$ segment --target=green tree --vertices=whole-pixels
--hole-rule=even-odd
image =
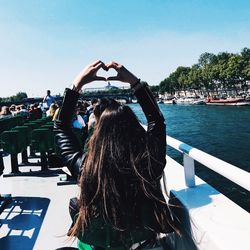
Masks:
[[[159,88],[161,93],[168,92],[172,94],[176,92],[189,89],[200,90],[204,87],[209,95],[211,90],[212,91],[216,90],[217,92],[221,88],[225,90],[229,89],[233,87],[236,91],[236,86],[241,86],[245,91],[247,86],[247,81],[250,81],[250,48],[243,48],[240,54],[236,54],[225,52],[221,52],[216,55],[211,53],[206,52],[200,55],[199,59],[197,64],[194,64],[191,68],[187,67],[180,66],[165,79],[160,82]]]
[[[237,84],[242,85],[242,84],[244,81],[245,80],[243,76],[244,65],[244,61],[241,55],[237,55],[237,54],[230,57],[227,64],[227,68],[225,71],[229,83],[231,87],[233,87],[237,93]]]
[[[243,48],[241,52],[241,57],[242,55],[243,60],[249,63],[250,61],[250,49],[248,48]]]
[[[198,64],[194,64],[191,68],[188,74],[188,84],[190,87],[190,88],[194,90],[196,95],[196,90],[201,90],[202,86],[202,74],[201,74],[202,72],[200,66]]]
[[[248,48],[243,48],[243,50],[241,52],[241,56],[243,60],[243,64],[244,64],[242,72],[242,76],[244,80],[243,79],[242,88],[246,90],[247,90],[248,87],[247,82],[248,81],[250,81],[250,49]]]
[[[202,54],[201,54],[198,60],[198,64],[200,67],[204,67],[205,65],[212,64],[214,61],[215,63],[216,57],[215,55],[211,53],[206,52]]]
[[[202,54],[201,54],[198,60],[198,65],[199,65],[201,69],[201,73],[202,85],[206,90],[209,96],[209,91],[214,89],[216,86],[216,82],[214,81],[213,74],[214,74],[213,70],[213,66],[216,61],[216,57],[215,55],[211,53],[206,52]]]
[[[28,97],[26,93],[24,92],[18,92],[17,94],[9,97],[5,97],[0,99],[0,102],[13,102],[13,103],[17,102],[21,102],[23,99]]]
[[[176,74],[178,75],[177,79],[179,87],[180,87],[180,90],[184,90],[185,96],[186,94],[186,89],[187,91],[190,87],[189,80],[188,75],[189,77],[189,73],[191,69],[188,67],[178,67],[177,70]]]
[[[172,95],[176,93],[176,91],[180,91],[184,90],[185,92],[189,87],[188,75],[191,68],[187,67],[180,66],[173,72],[167,78],[160,82],[159,89],[160,93],[162,93],[162,94],[166,92],[173,94]]]
[[[22,101],[23,99],[28,97],[26,93],[24,92],[18,92],[15,96],[15,100],[18,101]]]
[[[174,95],[175,93],[175,85],[171,78],[169,77],[167,77],[167,78],[160,82],[159,87],[159,91],[162,95],[163,94],[166,92],[172,94],[170,95]]]
[[[158,93],[160,88],[160,86],[158,85],[149,85],[150,90],[155,93]]]
[[[230,81],[228,78],[227,70],[228,66],[228,63],[231,56],[234,54],[226,52],[222,52],[217,55],[217,62],[215,67],[217,68],[218,73],[217,78],[225,92],[227,92],[225,91],[231,87]]]

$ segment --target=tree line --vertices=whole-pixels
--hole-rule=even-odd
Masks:
[[[195,92],[201,91],[208,95],[215,92],[224,91],[227,95],[227,91],[234,90],[237,94],[239,90],[246,91],[248,90],[248,86],[250,79],[250,48],[243,48],[241,52],[236,54],[227,52],[221,52],[217,54],[209,53],[208,52],[201,54],[198,60],[198,63],[188,67],[180,66],[159,84],[159,92],[163,93],[167,92],[171,94],[176,94],[176,92],[191,90]]]
[[[21,102],[23,99],[28,97],[26,93],[24,92],[18,92],[17,94],[9,97],[0,97],[0,103],[12,103]]]

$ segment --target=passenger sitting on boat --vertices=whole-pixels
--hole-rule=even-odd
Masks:
[[[46,112],[46,116],[49,117],[49,116],[53,118],[54,115],[57,108],[57,105],[54,103],[52,103],[49,108]]]
[[[41,108],[37,107],[40,105],[37,103],[33,104],[31,104],[30,107],[29,112],[34,119],[38,119],[42,118],[42,112]]]
[[[93,129],[95,125],[99,120],[101,115],[105,109],[106,109],[108,105],[110,105],[113,100],[114,99],[100,98],[96,104],[95,102],[95,105],[93,109],[93,111],[90,116],[89,119],[88,125],[89,133],[90,134],[92,135]]]
[[[60,108],[62,103],[60,102],[62,101],[58,101],[56,104],[56,109],[53,116],[52,121],[55,121],[57,119]]]
[[[75,109],[73,118],[72,122],[72,126],[73,128],[82,129],[85,127],[86,127],[86,125],[82,117],[79,113],[80,111],[80,107],[79,106],[75,108],[77,109]]]
[[[29,113],[24,104],[23,104],[21,105],[20,106],[20,110],[18,114],[19,114],[28,119],[29,117]]]
[[[15,116],[17,114],[18,110],[18,106],[17,106],[14,104],[12,104],[9,108],[10,113],[11,111],[12,116]]]
[[[120,64],[113,62],[106,65],[100,60],[84,68],[74,81],[72,89],[65,89],[63,104],[58,119],[55,123],[56,142],[59,147],[63,161],[76,179],[80,173],[80,195],[77,201],[78,208],[73,216],[74,225],[69,232],[70,236],[75,236],[79,239],[78,244],[80,250],[88,245],[106,249],[128,249],[154,241],[159,233],[173,232],[172,221],[168,206],[165,200],[161,189],[160,182],[165,165],[166,145],[166,134],[163,116],[152,94],[147,86],[141,83],[139,79]],[[147,119],[148,125],[147,131],[141,126],[131,108],[113,101],[103,111],[90,139],[87,154],[82,153],[83,149],[79,145],[71,129],[71,122],[80,91],[82,86],[96,80],[116,80],[129,83],[143,110]],[[107,70],[114,68],[117,72],[117,76],[105,78],[95,75],[100,68]]]
[[[0,118],[8,118],[12,117],[12,112],[11,114],[10,110],[8,106],[2,106],[0,113]]]
[[[87,123],[89,128],[90,127],[89,122],[92,124],[93,122],[93,115],[92,117],[93,111],[94,109],[99,100],[96,98],[92,98],[91,101],[90,106],[88,106],[85,114],[83,118],[84,118],[86,125]]]

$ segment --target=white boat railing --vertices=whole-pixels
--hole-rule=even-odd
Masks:
[[[194,160],[200,163],[206,167],[212,170],[228,179],[249,191],[250,191],[250,173],[239,168],[204,152],[191,146],[180,141],[168,135],[166,139],[168,145],[183,154],[183,161],[185,177],[185,182],[187,187],[195,187],[195,167]]]

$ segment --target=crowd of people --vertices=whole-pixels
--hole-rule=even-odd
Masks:
[[[0,119],[6,118],[10,118],[16,116],[22,116],[28,119],[32,119],[33,120],[41,118],[44,116],[47,116],[46,110],[43,106],[42,104],[34,103],[36,104],[24,105],[26,104],[17,105],[13,104],[10,106],[2,106],[1,108],[0,115]],[[58,104],[54,104],[52,105],[56,105]]]
[[[61,105],[61,101],[57,101],[51,94],[50,90],[47,90],[47,93],[42,102],[38,103],[30,104],[29,105],[21,104],[17,105],[13,104],[9,106],[4,106],[0,107],[0,119],[9,118],[17,116],[21,116],[29,120],[34,120],[39,119],[43,117],[51,117],[54,122],[58,115]],[[74,111],[74,115],[71,124],[73,129],[81,130],[83,135],[83,144],[88,134],[88,130],[92,131],[96,119],[93,113],[94,111],[94,107],[100,102],[103,106],[104,100],[99,100],[94,97],[91,101],[79,100]],[[95,115],[98,117],[98,114]]]
[[[41,118],[45,116],[53,116],[56,109],[60,108],[59,107],[58,103],[56,102],[54,97],[50,95],[50,90],[48,90],[46,95],[41,103],[27,104],[13,104],[9,106],[4,106],[0,107],[0,119],[5,118],[10,118],[16,116],[22,116],[28,119],[34,120],[37,119]]]

